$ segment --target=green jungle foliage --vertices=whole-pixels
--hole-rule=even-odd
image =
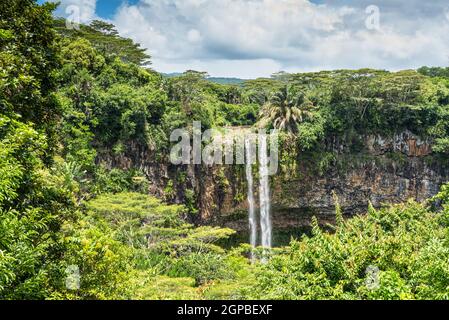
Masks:
[[[235,233],[231,229],[194,225],[197,195],[187,186],[184,205],[169,204],[148,195],[151,182],[135,165],[126,171],[105,160],[131,157],[137,151],[149,155],[156,164],[169,160],[169,132],[180,127],[191,128],[193,120],[201,121],[204,129],[221,126],[249,126],[280,129],[283,141],[282,162],[291,165],[308,160],[322,172],[334,161],[328,141],[344,140],[352,152],[364,153],[359,136],[369,134],[391,135],[407,130],[433,141],[433,151],[446,160],[449,152],[449,80],[447,69],[422,67],[419,71],[343,70],[299,74],[278,73],[269,78],[241,81],[212,80],[206,73],[191,70],[171,77],[164,77],[149,68],[151,58],[140,45],[120,36],[113,25],[97,20],[76,30],[65,29],[65,21],[52,18],[53,4],[38,5],[34,0],[0,1],[0,299],[404,299],[449,299],[449,186],[444,187],[434,201],[425,204],[409,203],[379,210],[370,209],[367,215],[339,221],[332,232],[321,231],[315,222],[312,236],[293,240],[289,247],[274,249],[267,264],[251,263],[247,244],[227,250],[218,245]],[[176,199],[174,184],[183,184],[181,172],[178,181],[168,181],[166,199]],[[371,265],[378,271],[371,280],[366,273]]]
[[[402,300],[423,299],[448,299],[449,280],[448,243],[448,206],[446,201],[443,212],[436,213],[415,202],[375,211],[372,207],[367,215],[356,217],[346,221],[342,220],[335,228],[334,233],[330,234],[321,230],[315,220],[312,236],[293,241],[285,251],[273,257],[267,265],[261,267],[255,276],[256,282],[252,287],[243,290],[246,298],[255,299],[288,299],[317,300],[340,299],[349,300],[372,299]],[[447,188],[438,198],[447,198]],[[375,270],[374,274],[370,274],[370,269]]]

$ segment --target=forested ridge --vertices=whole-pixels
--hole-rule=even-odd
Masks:
[[[149,193],[150,179],[136,167],[128,170],[106,166],[100,154],[122,155],[133,145],[140,145],[159,163],[169,162],[170,133],[177,128],[192,128],[192,121],[201,121],[203,129],[225,126],[250,126],[280,129],[281,135],[281,166],[291,166],[294,161],[309,161],[321,171],[332,165],[332,154],[325,148],[326,141],[338,138],[345,141],[353,153],[362,150],[360,136],[369,134],[390,135],[407,130],[432,142],[433,157],[445,163],[449,158],[449,68],[429,68],[392,72],[381,70],[341,70],[294,74],[278,73],[271,77],[220,84],[205,73],[191,70],[179,75],[166,77],[151,69],[151,58],[140,45],[120,36],[113,25],[97,20],[76,30],[66,29],[65,21],[53,18],[54,4],[38,5],[34,0],[15,0],[0,2],[0,299],[449,299],[449,186],[444,186],[438,195],[423,203],[413,202],[376,209],[371,206],[365,215],[345,219],[336,199],[336,224],[324,231],[314,219],[312,234],[295,237],[289,246],[273,249],[268,263],[250,263],[250,246],[244,244],[227,249],[220,245],[236,231],[196,223],[198,212],[196,195],[191,190],[184,204],[172,202],[169,183],[161,200]],[[377,267],[379,284],[372,288],[367,280],[366,269]]]

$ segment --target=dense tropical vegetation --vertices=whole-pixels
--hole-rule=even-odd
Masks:
[[[225,249],[220,245],[235,232],[231,229],[198,225],[195,194],[190,189],[183,204],[171,200],[173,181],[168,182],[163,200],[149,194],[149,177],[136,166],[123,170],[105,161],[109,155],[118,156],[144,149],[157,162],[168,162],[171,130],[183,127],[191,128],[193,120],[201,121],[204,128],[223,126],[257,126],[277,128],[284,132],[286,158],[311,162],[325,170],[320,161],[327,161],[326,141],[336,137],[346,141],[351,150],[359,151],[362,134],[387,134],[407,130],[433,141],[435,155],[447,162],[449,155],[449,75],[447,69],[423,67],[417,71],[344,70],[297,74],[278,73],[268,78],[221,84],[210,80],[206,73],[191,70],[172,77],[165,77],[149,68],[151,58],[137,43],[119,36],[113,25],[97,20],[79,30],[67,30],[64,21],[52,18],[53,4],[38,5],[34,0],[14,0],[0,2],[0,299],[408,299],[449,299],[449,187],[443,187],[440,195],[425,203],[411,202],[377,210],[371,207],[366,215],[344,220],[337,205],[337,222],[332,232],[322,231],[315,221],[312,235],[297,236],[288,247],[274,249],[268,264],[250,264],[247,244]],[[377,270],[372,285],[367,279],[366,270],[371,266]],[[66,282],[74,276],[75,287]]]

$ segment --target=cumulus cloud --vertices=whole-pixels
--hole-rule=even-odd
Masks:
[[[302,71],[328,69],[369,67],[387,69],[415,68],[424,65],[449,65],[449,5],[446,0],[423,1],[419,0],[400,1],[396,0],[324,0],[319,3],[306,0],[140,0],[137,4],[131,5],[125,2],[119,7],[113,20],[121,34],[130,37],[147,48],[152,55],[155,68],[163,72],[182,71],[188,69],[206,70],[215,75],[233,75],[247,78],[266,75],[282,69],[288,71]],[[379,29],[366,28],[367,15],[366,8],[371,5],[379,6]]]

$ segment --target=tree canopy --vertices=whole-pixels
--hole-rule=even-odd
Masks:
[[[410,202],[377,210],[370,206],[367,214],[344,220],[337,202],[336,222],[329,231],[324,231],[314,219],[312,234],[298,234],[290,245],[272,250],[267,264],[250,262],[248,245],[225,246],[235,230],[199,223],[200,187],[190,178],[203,168],[176,167],[174,179],[157,166],[147,169],[135,159],[169,167],[170,135],[173,129],[191,128],[193,120],[201,121],[203,129],[232,126],[275,128],[289,135],[282,141],[281,162],[310,161],[310,170],[325,170],[331,164],[328,141],[345,140],[349,155],[364,155],[363,137],[367,135],[391,136],[408,130],[432,143],[432,155],[447,163],[449,151],[449,68],[426,67],[396,72],[369,69],[328,71],[292,74],[280,71],[271,77],[220,84],[210,78],[206,72],[190,70],[172,77],[165,77],[150,68],[151,56],[138,44],[120,35],[115,26],[103,21],[95,21],[76,30],[65,28],[65,20],[53,18],[54,4],[39,4],[32,0],[0,1],[0,299],[398,299],[448,299],[449,277],[448,253],[449,187],[444,185],[436,197],[423,203]],[[164,192],[149,195],[158,181],[150,181],[149,170],[158,171]],[[216,170],[214,183],[225,185],[230,182],[223,170]],[[366,271],[376,270],[376,287],[366,281]],[[242,180],[243,167],[237,167],[235,175]],[[239,194],[233,202],[242,201]]]

